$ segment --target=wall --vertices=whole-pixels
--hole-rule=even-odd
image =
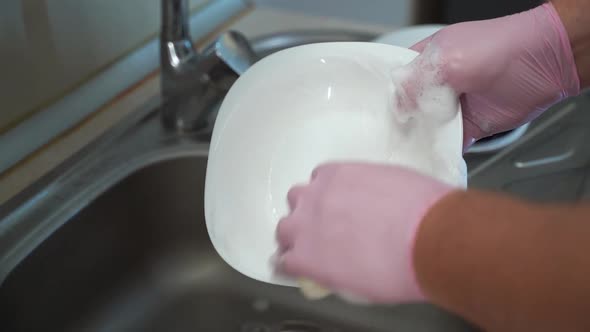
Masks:
[[[395,26],[403,26],[411,24],[414,18],[413,14],[415,3],[420,2],[416,0],[255,0],[255,3],[259,6],[297,11],[310,15],[338,17],[339,18],[347,19],[361,23],[386,25]]]
[[[0,4],[0,101],[0,133],[28,114],[58,98],[100,69],[141,44],[147,39],[158,33],[160,22],[160,0],[2,0]],[[195,9],[207,0],[190,0],[191,8]]]

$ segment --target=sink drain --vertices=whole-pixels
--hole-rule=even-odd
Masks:
[[[277,332],[338,332],[338,330],[330,329],[326,329],[314,323],[310,322],[294,320],[286,321],[281,323],[279,328],[278,328]]]
[[[306,321],[296,320],[288,320],[280,323],[272,326],[272,327],[267,324],[262,323],[258,322],[254,322],[244,323],[240,328],[239,332],[341,332],[341,329],[327,328],[323,327],[315,323]]]
[[[274,332],[270,327],[265,324],[261,323],[246,323],[241,326],[240,331],[241,332]]]

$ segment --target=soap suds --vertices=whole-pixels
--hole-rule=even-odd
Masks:
[[[464,181],[460,183],[456,180],[464,177],[466,169],[460,150],[448,145],[449,130],[459,113],[459,99],[454,90],[448,85],[442,83],[441,74],[436,65],[439,56],[434,52],[426,56],[419,57],[407,65],[395,68],[391,71],[392,93],[390,108],[399,130],[394,131],[396,146],[392,149],[391,162],[411,167],[453,185],[465,185]],[[420,72],[420,76],[415,75]]]

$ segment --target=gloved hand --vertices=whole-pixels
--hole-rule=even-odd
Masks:
[[[532,120],[553,104],[567,97],[580,94],[580,83],[567,33],[553,5],[548,3],[526,12],[495,19],[455,24],[447,27],[411,48],[422,53],[409,66],[411,73],[401,85],[399,100],[407,107],[415,103],[415,99],[425,87],[424,77],[431,77],[436,72],[438,84],[448,84],[460,95],[464,120],[464,151],[477,139],[515,128]]]
[[[354,163],[331,163],[316,168],[308,185],[292,187],[287,196],[292,212],[278,223],[277,234],[280,251],[278,262],[280,271],[290,276],[306,278],[338,294],[360,298],[375,303],[397,303],[419,301],[424,299],[415,278],[412,260],[412,249],[417,228],[430,207],[451,190],[449,186],[405,168],[385,165]]]

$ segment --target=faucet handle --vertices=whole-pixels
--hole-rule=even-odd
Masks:
[[[255,63],[258,59],[250,44],[244,35],[236,31],[230,30],[230,31],[223,33],[214,44],[214,48],[217,56],[221,60],[238,75],[243,74],[249,67]]]
[[[200,56],[200,61],[203,65],[202,69],[206,72],[209,78],[209,83],[213,84],[224,92],[228,90],[238,77],[242,74],[259,59],[253,50],[245,36],[239,32],[230,30],[221,34],[213,43],[203,50]]]
[[[162,67],[166,76],[162,76],[163,82],[163,94],[166,100],[166,106],[162,113],[164,125],[174,130],[204,132],[206,137],[212,128],[216,115],[214,111],[216,106],[233,84],[258,58],[244,35],[236,31],[228,31],[223,33],[200,53],[195,52],[193,56],[185,60],[182,66],[176,66],[175,72],[172,68]]]

